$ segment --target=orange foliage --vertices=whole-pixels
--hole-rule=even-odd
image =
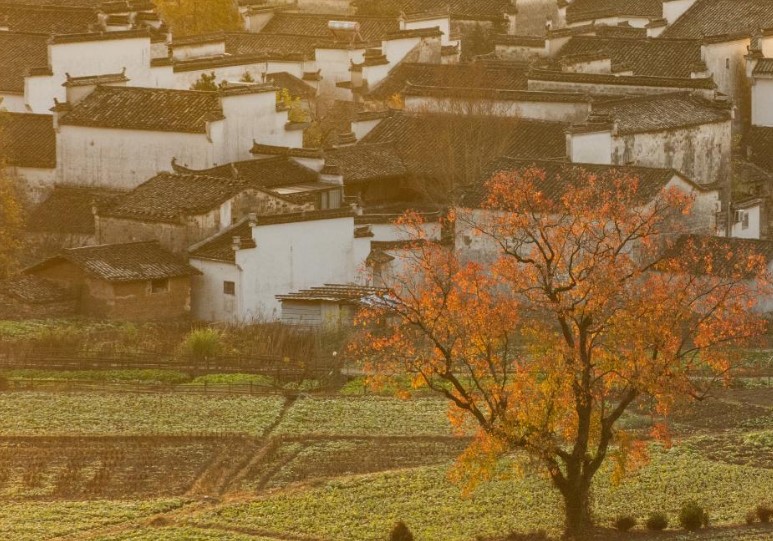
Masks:
[[[693,198],[678,190],[653,191],[626,175],[596,176],[582,172],[568,176],[559,192],[546,185],[545,172],[535,169],[500,173],[489,181],[484,219],[473,222],[470,213],[459,211],[449,216],[450,225],[471,227],[499,248],[493,264],[467,260],[462,252],[428,241],[420,217],[408,213],[400,222],[416,241],[403,271],[390,282],[388,295],[361,315],[362,333],[353,348],[371,373],[383,375],[412,374],[415,385],[425,385],[449,399],[454,425],[473,419],[479,429],[475,442],[459,461],[460,472],[478,480],[494,463],[491,458],[520,448],[539,462],[565,499],[568,531],[580,529],[590,521],[587,509],[591,480],[608,455],[614,454],[617,477],[646,460],[646,448],[632,436],[617,430],[616,423],[633,403],[654,404],[653,414],[665,416],[677,400],[703,395],[708,378],[695,379],[694,375],[725,377],[733,363],[733,347],[765,331],[765,320],[752,310],[759,295],[769,292],[765,260],[750,254],[716,254],[695,238],[675,244],[685,217],[691,214]],[[667,441],[667,431],[659,424],[652,433]]]

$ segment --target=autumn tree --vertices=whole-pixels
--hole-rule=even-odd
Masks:
[[[153,0],[163,21],[168,25],[175,36],[186,36],[223,31],[241,30],[243,26],[237,3],[233,0]]]
[[[764,332],[765,320],[752,310],[757,296],[768,292],[765,261],[752,254],[715,252],[697,238],[675,242],[683,216],[691,212],[692,198],[677,190],[655,190],[624,174],[596,176],[579,171],[566,175],[559,186],[539,169],[497,173],[490,181],[480,210],[451,212],[447,224],[476,237],[475,242],[492,249],[490,264],[428,239],[419,217],[409,214],[399,221],[415,242],[400,271],[388,281],[388,292],[358,318],[363,330],[353,349],[374,381],[408,372],[416,386],[425,386],[448,399],[451,422],[460,427],[471,421],[478,429],[474,441],[459,459],[456,472],[473,481],[485,476],[502,456],[528,457],[528,462],[549,478],[563,499],[567,537],[581,537],[592,524],[590,501],[593,478],[605,462],[612,461],[616,479],[647,457],[644,443],[618,425],[630,407],[651,407],[656,418],[664,420],[676,401],[704,397],[710,383],[728,375],[738,345]],[[653,436],[668,438],[664,423],[654,423]]]
[[[0,110],[0,279],[5,278],[15,270],[19,253],[22,247],[22,231],[24,216],[21,191],[17,181],[6,169],[6,162],[8,158],[9,147],[8,142],[3,133],[3,115]]]

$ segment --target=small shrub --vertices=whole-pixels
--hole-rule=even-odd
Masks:
[[[654,531],[661,531],[665,529],[668,525],[668,520],[667,515],[661,512],[655,512],[650,515],[646,521],[646,525],[647,529]]]
[[[761,523],[769,523],[773,515],[773,506],[769,505],[759,505],[756,509],[756,515]]]
[[[751,525],[754,524],[758,517],[756,510],[752,510],[747,512],[745,517],[745,521],[747,525]]]
[[[679,515],[679,524],[685,529],[689,531],[695,531],[699,529],[703,526],[708,526],[708,515],[703,508],[693,501],[689,501],[684,504],[681,509]]]
[[[390,537],[390,541],[414,541],[414,537],[404,522],[398,521],[394,526],[391,532]]]
[[[166,517],[162,516],[157,516],[149,521],[149,525],[153,527],[165,527],[171,525],[172,521]]]
[[[184,351],[194,359],[199,361],[212,359],[220,353],[222,346],[221,334],[217,330],[205,327],[191,331],[186,337],[183,344]]]
[[[8,378],[3,375],[0,375],[0,391],[5,391],[9,389],[9,385]]]
[[[615,528],[620,531],[626,532],[633,528],[637,523],[636,519],[629,515],[624,515],[617,518],[614,523]]]

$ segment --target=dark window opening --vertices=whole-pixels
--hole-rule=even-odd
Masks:
[[[235,295],[235,283],[232,281],[224,281],[223,284],[223,293],[227,295]]]
[[[169,279],[156,279],[151,281],[151,293],[158,293],[167,292],[169,289]]]

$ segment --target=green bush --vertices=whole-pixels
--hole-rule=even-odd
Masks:
[[[633,528],[637,523],[636,519],[629,515],[624,515],[618,517],[614,522],[615,528],[620,531],[626,532]]]
[[[414,541],[414,537],[404,522],[400,521],[395,524],[392,530],[390,536],[390,541]]]
[[[661,512],[655,512],[650,515],[647,520],[645,524],[648,529],[654,531],[661,531],[668,527],[668,519],[666,514]]]
[[[708,513],[699,505],[693,501],[687,501],[682,507],[679,514],[679,524],[685,529],[689,531],[696,531],[702,527],[708,527]]]
[[[206,328],[194,329],[185,337],[183,344],[183,351],[194,359],[200,361],[212,359],[220,353],[222,349],[222,340],[221,333],[214,328]]]
[[[758,505],[755,511],[757,517],[761,523],[769,523],[773,515],[773,506],[769,505]]]

